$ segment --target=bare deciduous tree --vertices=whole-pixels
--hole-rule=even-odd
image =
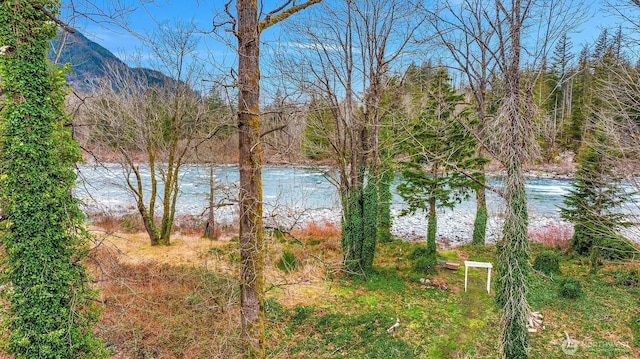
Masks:
[[[415,6],[412,2],[368,0],[363,1],[336,1],[318,8],[313,22],[302,22],[289,27],[287,42],[289,48],[300,52],[300,57],[290,58],[283,66],[300,69],[294,73],[285,74],[311,98],[310,116],[320,121],[308,122],[307,126],[316,126],[309,131],[321,135],[325,153],[329,153],[338,171],[338,178],[334,179],[342,199],[343,217],[343,250],[347,269],[355,271],[368,270],[371,266],[374,253],[377,224],[360,221],[358,225],[350,225],[351,214],[360,215],[371,214],[371,218],[376,218],[378,199],[371,203],[374,208],[366,208],[364,190],[366,184],[371,183],[374,188],[382,175],[380,136],[385,110],[380,103],[391,76],[393,66],[406,55],[413,36],[423,23],[424,19],[415,17]]]
[[[478,125],[471,130],[475,135],[479,144],[476,157],[483,158],[487,151],[485,127],[489,116],[493,115],[490,109],[490,92],[495,89],[497,59],[494,52],[497,39],[495,27],[489,26],[489,20],[486,16],[492,7],[489,3],[475,0],[464,0],[461,6],[448,1],[443,1],[429,17],[436,33],[435,40],[446,49],[453,60],[452,66],[461,72],[470,93],[478,121]],[[477,244],[484,244],[486,235],[487,209],[485,185],[481,185],[476,189],[476,217],[472,243]],[[481,184],[485,183],[484,166],[479,170],[482,175],[479,179]]]
[[[125,172],[128,187],[135,199],[137,207],[152,245],[169,244],[179,190],[180,170],[196,136],[205,124],[205,110],[201,98],[193,89],[193,84],[198,84],[200,69],[192,63],[187,64],[187,57],[196,49],[192,29],[179,25],[174,28],[163,27],[149,47],[159,61],[158,67],[166,71],[171,77],[150,70],[142,72],[115,65],[108,69],[109,78],[103,81],[96,96],[88,105],[91,117],[96,121],[98,126],[94,133],[96,139],[118,153]],[[148,189],[145,184],[143,170],[138,163],[140,154],[148,168],[150,184]],[[158,208],[161,212],[159,223],[156,218]]]

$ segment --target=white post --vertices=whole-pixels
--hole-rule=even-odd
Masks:
[[[465,266],[465,279],[464,283],[465,293],[467,290],[467,286],[468,272],[468,268],[469,268],[466,264]]]
[[[488,269],[488,275],[487,288],[487,292],[490,293],[491,274],[491,270],[492,270],[490,266]]]

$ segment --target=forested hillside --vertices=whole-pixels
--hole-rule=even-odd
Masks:
[[[59,31],[56,38],[50,42],[50,48],[48,52],[48,59],[59,65],[70,64],[70,70],[66,78],[69,85],[75,90],[84,93],[89,93],[94,92],[99,81],[105,79],[110,71],[121,69],[129,68],[129,66],[111,52],[97,43],[89,39],[80,32],[68,33],[63,31]],[[133,71],[141,76],[148,78],[149,83],[156,83],[162,85],[163,82],[167,80],[167,77],[159,71],[146,68],[134,68]]]

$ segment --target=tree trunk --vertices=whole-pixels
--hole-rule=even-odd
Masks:
[[[137,199],[137,207],[142,219],[145,230],[149,237],[150,241],[150,245],[154,246],[159,244],[160,240],[159,233],[155,224],[153,216],[154,214],[152,206],[154,202],[153,199],[150,199],[150,208],[147,208],[144,202],[142,179],[138,166],[131,166],[136,179],[136,188],[131,183],[129,177],[127,177],[127,182]],[[152,194],[155,193],[155,183],[153,174],[152,177]],[[151,166],[152,170],[153,166]]]
[[[215,189],[214,170],[214,166],[211,162],[209,172],[209,201],[209,208],[207,222],[206,222],[203,236],[204,238],[217,239],[215,228],[215,195],[214,191]]]
[[[520,61],[521,45],[520,41],[521,29],[521,0],[514,0],[511,10],[516,13],[504,13],[509,20],[510,49],[502,49],[506,54],[504,59],[506,64],[505,81],[505,98],[502,110],[506,122],[503,127],[508,130],[507,144],[503,162],[507,170],[505,189],[507,206],[503,228],[503,235],[498,252],[498,263],[499,277],[497,281],[499,286],[498,301],[503,306],[502,321],[502,359],[528,359],[528,341],[527,318],[529,308],[527,300],[527,278],[529,271],[529,258],[527,232],[528,216],[524,177],[522,165],[526,155],[531,117],[531,113],[524,102],[521,94]]]
[[[503,236],[498,253],[500,275],[499,280],[500,288],[497,299],[503,308],[502,322],[503,326],[502,341],[503,346],[502,357],[506,359],[516,358],[520,359],[528,357],[528,336],[527,325],[528,305],[526,297],[527,293],[527,278],[529,271],[529,259],[527,233],[527,225],[528,219],[526,194],[523,175],[520,162],[515,158],[507,170],[507,182],[506,189],[507,209],[503,231]]]
[[[137,204],[138,209],[142,219],[145,230],[150,240],[150,245],[153,246],[160,244],[160,237],[154,222],[149,216],[149,214],[146,209],[144,204],[139,200]]]
[[[483,185],[479,186],[475,192],[476,198],[476,216],[474,222],[474,227],[472,237],[472,245],[484,245],[486,240],[486,229],[488,217],[488,211],[486,199],[486,189]],[[484,165],[479,171],[481,171],[481,177],[480,181],[484,184],[486,180],[484,173]]]
[[[433,263],[437,262],[436,261],[437,248],[436,243],[437,219],[436,209],[436,198],[435,194],[438,189],[438,164],[437,162],[433,164],[432,173],[431,194],[428,201],[429,203],[429,214],[427,232],[427,244],[429,259]]]
[[[245,357],[250,358],[264,358],[264,308],[263,297],[264,285],[263,268],[264,264],[263,251],[262,194],[262,182],[261,171],[263,160],[262,147],[260,141],[260,118],[259,95],[260,91],[259,48],[258,13],[256,0],[236,0],[238,27],[237,31],[239,63],[238,74],[239,97],[238,102],[239,171],[240,177],[240,225],[241,277],[241,313],[242,335]]]
[[[430,259],[435,259],[437,251],[436,239],[437,225],[436,202],[435,198],[429,198],[429,215],[427,229],[427,242],[428,254],[430,257]]]
[[[177,192],[178,174],[179,168],[175,157],[178,143],[177,139],[171,139],[166,172],[164,175],[164,185],[162,201],[162,216],[160,224],[160,244],[165,245],[170,245],[170,236],[173,223],[173,208],[172,204],[174,201],[175,192]]]

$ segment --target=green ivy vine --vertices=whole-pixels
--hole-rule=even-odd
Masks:
[[[94,294],[86,285],[87,276],[81,262],[87,247],[87,235],[83,228],[83,215],[71,193],[76,177],[74,166],[81,158],[78,144],[73,140],[70,128],[64,126],[68,118],[64,111],[64,100],[66,93],[65,70],[51,66],[46,59],[48,40],[56,35],[57,27],[42,9],[57,14],[60,1],[30,0],[0,0],[0,45],[6,48],[0,59],[0,80],[5,93],[0,103],[0,187],[1,205],[5,215],[5,230],[0,240],[4,247],[2,279],[4,286],[3,297],[10,304],[4,314],[2,326],[7,332],[3,337],[4,349],[19,358],[98,358],[106,356],[102,344],[92,333],[91,325],[97,318],[96,308],[89,303]]]

